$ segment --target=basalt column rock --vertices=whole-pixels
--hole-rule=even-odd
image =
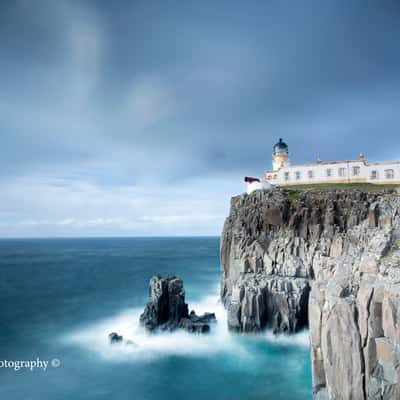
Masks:
[[[163,329],[173,330],[177,327],[181,319],[188,317],[188,306],[185,302],[185,293],[182,280],[176,277],[169,277],[153,276],[150,281],[149,292],[149,300],[142,315],[140,317],[140,322],[150,331],[160,327]]]
[[[303,278],[292,279],[278,276],[268,277],[260,273],[248,273],[240,276],[233,287],[232,295],[228,307],[228,325],[231,330],[247,332],[258,332],[267,327],[271,328],[274,333],[285,332],[295,332],[304,327],[308,323],[307,310],[309,287],[308,281]]]
[[[206,333],[210,331],[210,323],[217,321],[214,313],[206,313],[199,317],[194,311],[188,312],[188,306],[185,302],[185,293],[182,280],[176,277],[169,277],[153,276],[150,281],[149,294],[149,301],[140,317],[140,323],[150,332],[155,331],[156,329],[172,331],[179,328],[191,333]]]
[[[275,189],[237,196],[232,199],[230,213],[225,223],[221,241],[222,287],[221,295],[228,312],[228,327],[239,332],[255,332],[269,327],[275,332],[296,332],[309,324],[314,399],[323,400],[378,400],[400,399],[400,195],[394,190],[367,192],[356,190],[319,190],[317,186],[311,190]]]

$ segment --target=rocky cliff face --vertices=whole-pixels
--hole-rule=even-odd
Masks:
[[[222,279],[222,297],[228,311],[228,324],[231,329],[243,332],[259,331],[267,327],[277,332],[295,332],[309,325],[310,335],[314,399],[371,399],[400,399],[400,196],[395,192],[366,193],[358,191],[293,191],[276,189],[271,191],[258,191],[232,198],[230,214],[225,223],[221,243]]]

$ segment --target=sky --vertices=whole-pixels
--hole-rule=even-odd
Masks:
[[[357,158],[362,151],[368,161],[400,160],[400,4],[398,0],[222,1],[22,0],[2,0],[0,8],[0,237],[220,235],[231,197],[244,191],[243,176],[260,176],[271,164],[272,147],[281,136],[288,145],[291,163],[314,162],[318,154],[323,161]]]

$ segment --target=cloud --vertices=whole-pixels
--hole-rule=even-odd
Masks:
[[[80,2],[43,0],[38,4],[19,0],[0,3],[0,147],[0,188],[3,198],[1,210],[1,235],[111,235],[184,234],[219,233],[230,195],[243,191],[242,178],[245,174],[259,176],[270,164],[271,148],[278,137],[285,137],[293,163],[312,161],[318,152],[323,159],[344,159],[357,156],[362,150],[370,160],[397,159],[400,149],[398,139],[400,92],[400,55],[398,51],[400,6],[395,2],[336,1],[323,4],[313,0],[298,5],[275,1],[246,4],[227,2],[186,2],[175,8],[164,2]]]
[[[165,85],[159,78],[146,78],[132,82],[125,96],[125,101],[122,107],[122,111],[128,119],[124,122],[127,122],[135,129],[142,129],[157,123],[174,112],[177,107],[177,101],[172,90]]]
[[[25,236],[118,236],[122,235],[139,236],[213,235],[222,231],[222,225],[228,210],[229,197],[225,195],[227,186],[232,190],[236,187],[235,177],[225,178],[224,183],[220,184],[217,180],[195,181],[174,185],[156,185],[152,187],[132,186],[114,186],[106,187],[76,180],[56,179],[37,181],[30,178],[20,178],[14,181],[0,184],[0,190],[2,194],[2,208],[0,212],[0,237]],[[224,203],[217,200],[222,197],[226,197]]]

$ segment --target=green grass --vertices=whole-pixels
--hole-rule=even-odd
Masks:
[[[286,195],[289,202],[291,203],[296,201],[302,198],[304,191],[300,190],[290,189],[286,191]]]
[[[298,192],[308,190],[347,190],[351,191],[356,190],[368,192],[378,192],[382,191],[386,189],[390,189],[394,190],[399,185],[382,184],[384,185],[377,185],[366,183],[348,183],[350,184],[341,183],[333,184],[326,183],[324,184],[317,184],[299,185],[295,185],[281,186],[282,189],[286,189],[291,192],[291,191],[295,192],[293,194],[294,201],[295,200],[302,196],[296,193]]]

